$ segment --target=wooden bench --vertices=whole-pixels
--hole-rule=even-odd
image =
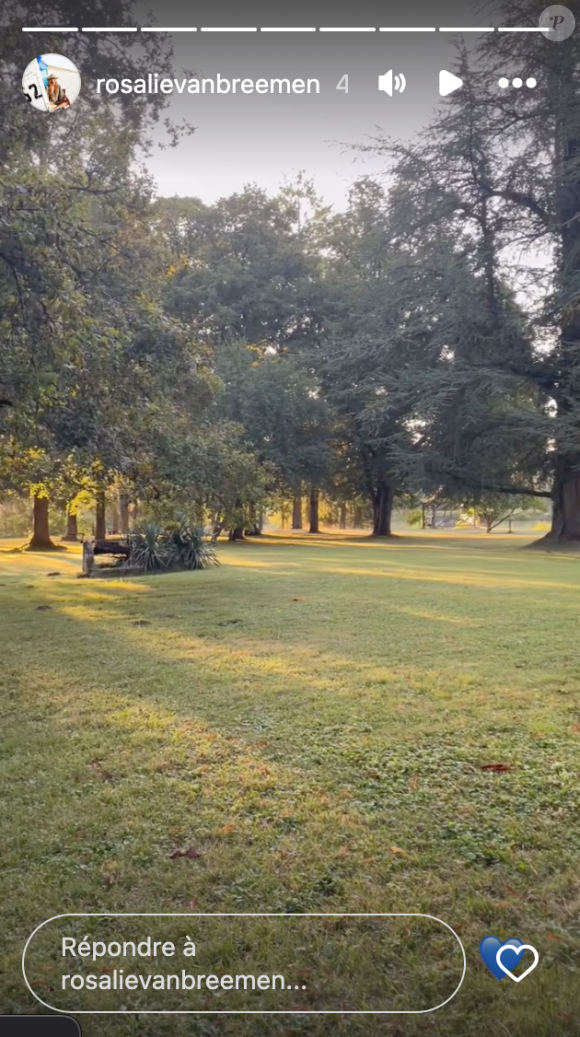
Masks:
[[[128,545],[117,540],[108,540],[96,540],[93,547],[94,555],[114,555],[128,557],[130,556],[130,548]]]
[[[106,555],[121,556],[127,559],[130,557],[131,550],[128,544],[115,540],[106,540],[84,541],[82,547],[82,571],[84,575],[90,576],[93,570],[95,556],[100,555]]]

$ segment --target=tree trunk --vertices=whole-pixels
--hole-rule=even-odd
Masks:
[[[566,540],[580,543],[580,470],[569,471],[562,465],[560,470],[557,474],[552,519],[552,525],[549,535],[550,539]]]
[[[302,530],[303,526],[302,517],[302,495],[296,495],[293,500],[292,523],[292,530]]]
[[[119,497],[120,527],[120,531],[123,536],[129,535],[129,499],[127,494],[121,493]]]
[[[98,490],[96,497],[96,513],[95,536],[95,540],[102,540],[106,539],[106,511],[105,494],[104,490]]]
[[[49,524],[49,502],[47,497],[43,497],[35,496],[33,506],[33,535],[29,544],[29,549],[55,549],[56,545],[52,541],[50,537]]]
[[[216,543],[219,537],[223,531],[224,524],[220,517],[219,513],[215,512],[212,517],[212,530],[211,539],[212,543]]]
[[[380,483],[377,489],[373,494],[373,537],[386,537],[391,536],[391,523],[394,497],[394,493],[392,487],[385,483]]]
[[[313,486],[311,488],[309,501],[310,523],[309,532],[312,534],[317,534],[320,532],[319,525],[319,491],[317,487]]]
[[[564,107],[558,107],[556,127],[556,158],[561,184],[556,196],[558,205],[557,224],[561,229],[561,249],[559,281],[569,292],[571,285],[577,285],[580,268],[580,224],[578,220],[578,195],[580,188],[580,137],[577,131],[577,121],[567,118],[568,104],[578,101],[572,54],[567,54],[561,82],[566,84],[566,91],[562,100]],[[537,543],[546,546],[552,544],[566,544],[580,548],[580,457],[577,449],[578,411],[576,400],[571,398],[570,389],[555,392],[558,414],[564,424],[573,416],[573,445],[555,442],[557,456],[554,479],[552,524],[549,534]],[[559,383],[566,387],[576,384],[576,375],[580,353],[580,312],[577,305],[564,304],[561,330]],[[568,83],[568,69],[573,76]]]
[[[550,543],[557,544],[566,543],[580,547],[580,471],[571,469],[561,460],[557,466],[551,528],[548,534],[535,543],[548,547]]]
[[[346,530],[347,526],[347,508],[346,503],[340,503],[339,524],[339,528],[342,530]]]
[[[67,510],[67,528],[66,533],[62,538],[63,541],[68,542],[78,542],[78,529],[77,512],[72,513],[70,510]]]
[[[249,507],[249,525],[246,531],[246,535],[251,536],[261,536],[261,531],[255,505],[252,503]]]
[[[114,499],[112,504],[111,511],[111,532],[118,535],[120,531],[120,514],[117,499]]]
[[[237,526],[229,530],[228,539],[231,541],[244,541],[244,526]],[[241,499],[237,498],[235,502],[235,509],[237,521],[243,521],[243,504]]]
[[[359,529],[363,527],[363,518],[362,507],[359,505],[355,505],[354,509],[353,520],[353,528],[357,528]]]

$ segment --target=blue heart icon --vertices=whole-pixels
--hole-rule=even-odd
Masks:
[[[489,936],[482,940],[480,947],[480,955],[484,963],[487,967],[498,980],[502,980],[506,977],[506,973],[499,968],[496,958],[498,950],[503,946],[513,947],[515,951],[507,951],[503,953],[501,957],[502,963],[508,970],[512,971],[522,960],[517,952],[517,948],[523,946],[522,941],[516,938],[509,938],[503,945],[497,937]]]

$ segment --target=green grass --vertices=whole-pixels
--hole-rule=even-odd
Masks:
[[[545,1037],[577,1034],[580,1023],[580,559],[523,551],[518,537],[410,535],[387,544],[334,535],[223,546],[219,570],[138,579],[78,581],[79,552],[40,555],[0,552],[0,613],[2,619],[0,763],[5,800],[2,806],[2,1012],[40,1011],[21,980],[20,959],[25,939],[43,919],[67,911],[423,912],[445,919],[461,935],[468,958],[468,974],[459,995],[435,1016],[353,1019],[291,1017],[204,1019],[189,1017],[83,1017],[87,1037],[162,1034],[362,1034]],[[488,933],[532,942],[540,952],[541,966],[521,985],[493,980],[478,960],[479,941]],[[195,847],[199,857],[171,859],[173,851]],[[505,764],[510,770],[485,770],[489,764]]]

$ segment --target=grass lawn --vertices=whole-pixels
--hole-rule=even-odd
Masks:
[[[282,538],[222,547],[220,569],[142,579],[79,581],[80,555],[76,549],[46,554],[0,551],[2,840],[0,1012],[43,1011],[24,987],[19,961],[26,938],[43,919],[64,912],[424,912],[444,919],[460,934],[468,957],[467,977],[458,996],[437,1014],[414,1017],[248,1017],[84,1016],[83,1031],[88,1037],[163,1034],[434,1034],[476,1037],[568,1037],[580,1030],[580,558],[523,551],[519,537],[443,534],[406,536],[385,544],[337,535]],[[541,965],[522,985],[494,980],[478,959],[479,940],[490,934],[535,944]],[[194,847],[194,857],[170,856]]]

